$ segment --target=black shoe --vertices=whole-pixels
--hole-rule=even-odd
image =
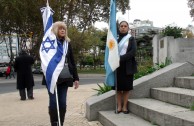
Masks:
[[[35,98],[32,96],[27,99],[32,100]]]
[[[125,114],[129,114],[129,110],[125,111],[122,112]]]
[[[119,110],[116,111],[115,109],[115,114],[118,114],[122,112],[122,110],[119,111]]]
[[[26,99],[27,98],[22,98],[19,100],[25,101]]]

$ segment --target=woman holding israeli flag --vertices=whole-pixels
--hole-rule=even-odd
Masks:
[[[74,87],[76,90],[79,86],[79,79],[76,66],[74,60],[72,49],[70,42],[70,40],[67,33],[67,27],[65,23],[61,21],[56,21],[58,22],[53,23],[53,17],[54,11],[51,9],[47,0],[47,6],[40,9],[42,14],[44,30],[44,34],[42,43],[41,43],[39,51],[41,62],[41,67],[44,75],[43,78],[42,84],[47,86],[49,97],[49,111],[51,126],[63,126],[66,110],[66,102],[68,87],[72,87],[74,82]]]
[[[74,60],[72,49],[70,42],[70,40],[67,35],[67,28],[64,22],[60,21],[58,21],[54,23],[51,30],[55,35],[57,39],[57,44],[58,44],[56,56],[55,59],[53,56],[53,60],[58,58],[62,56],[61,61],[64,57],[64,61],[63,66],[68,64],[70,73],[72,74],[73,80],[70,82],[65,81],[61,83],[58,83],[58,80],[56,85],[57,91],[57,93],[55,90],[54,94],[49,91],[49,87],[45,78],[44,76],[43,80],[43,85],[46,85],[48,90],[49,98],[49,111],[51,126],[58,126],[59,122],[61,126],[63,126],[66,110],[66,101],[68,88],[71,84],[69,83],[72,83],[72,87],[74,81],[74,87],[76,90],[79,86],[79,79],[76,66]],[[53,62],[49,69],[53,69],[51,68],[55,66],[54,64],[54,61],[51,60],[50,62]],[[59,116],[58,118],[57,104],[58,102],[60,118]],[[58,101],[57,103],[56,93],[58,97]],[[54,76],[56,75],[54,74],[53,74]],[[57,71],[59,70],[54,70]],[[60,119],[60,123],[59,121]]]

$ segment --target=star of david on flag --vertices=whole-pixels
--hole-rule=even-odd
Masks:
[[[45,49],[46,53],[48,53],[50,49],[55,49],[54,44],[55,40],[50,40],[50,38],[48,37],[45,39],[46,40],[42,42],[42,51],[44,51]]]

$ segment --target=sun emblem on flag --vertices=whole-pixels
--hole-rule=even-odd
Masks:
[[[45,41],[42,42],[42,51],[44,51],[45,49],[46,53],[48,53],[50,49],[55,49],[54,44],[55,40],[51,40],[48,36],[45,40]]]
[[[115,44],[114,40],[111,39],[108,43],[108,47],[111,51],[115,46]]]

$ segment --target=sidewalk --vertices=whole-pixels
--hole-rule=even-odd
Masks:
[[[50,122],[48,112],[48,97],[47,90],[45,89],[35,89],[34,91],[34,95],[35,99],[31,100],[21,101],[19,95],[18,91],[16,92],[8,93],[4,94],[0,94],[0,125],[3,126],[50,126]],[[98,88],[97,84],[90,84],[86,85],[80,85],[80,87],[79,88],[75,90],[74,88],[69,88],[67,102],[67,112],[66,114],[64,126],[102,126],[98,121],[88,122],[86,118],[85,117],[85,103],[87,99],[93,95],[97,94],[96,93],[92,88]]]

